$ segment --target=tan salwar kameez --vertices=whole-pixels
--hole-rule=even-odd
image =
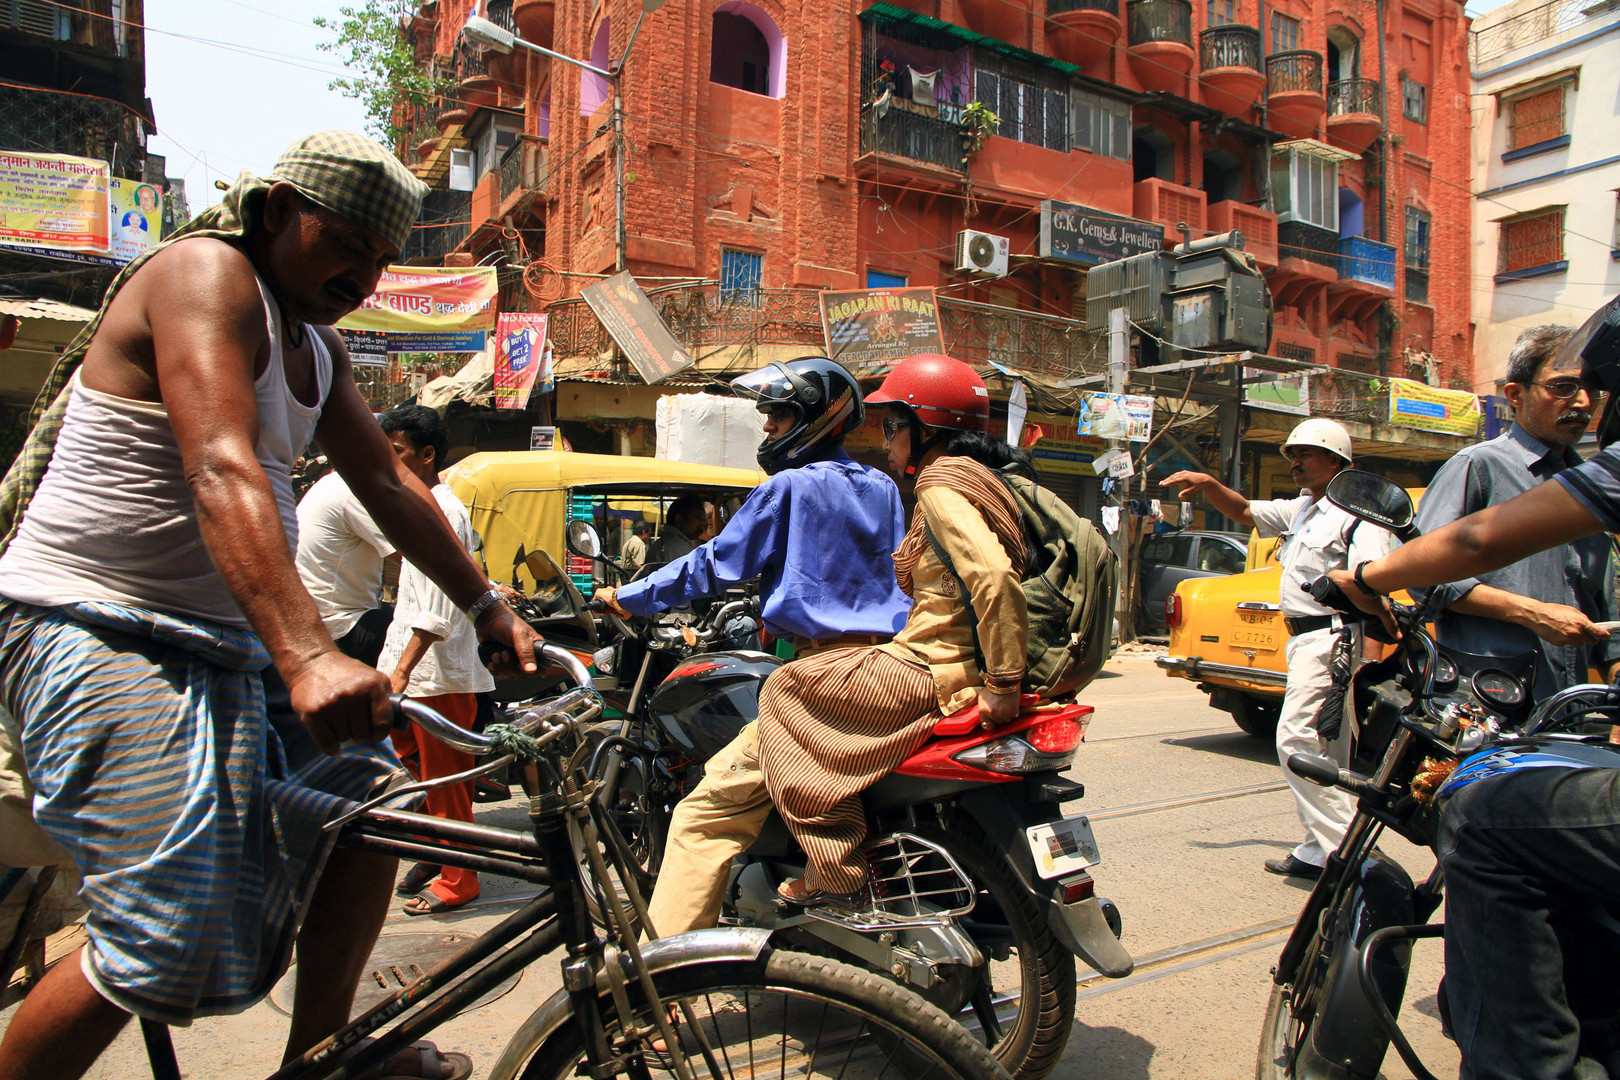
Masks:
[[[914,602],[906,624],[892,642],[874,647],[840,650],[788,664],[767,680],[761,696],[759,726],[761,764],[772,800],[810,860],[805,885],[816,892],[853,893],[863,883],[867,866],[858,848],[867,831],[859,793],[893,769],[925,740],[938,719],[973,702],[981,685],[1006,693],[1020,687],[1026,655],[1026,616],[1020,579],[1026,556],[1018,512],[1006,487],[984,466],[966,457],[945,457],[924,468],[917,477],[918,505],[909,531],[894,559],[899,583]],[[979,618],[978,637],[986,671],[975,660],[974,632],[960,594],[965,584]],[[962,579],[948,572],[925,537],[925,519]]]

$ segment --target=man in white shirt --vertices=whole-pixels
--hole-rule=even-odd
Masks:
[[[409,561],[402,566],[397,601],[377,668],[390,676],[391,691],[419,701],[468,730],[474,726],[478,694],[493,689],[494,680],[480,660],[474,626],[448,596]],[[463,546],[471,553],[476,538],[466,511],[449,487],[438,480],[438,469],[449,446],[444,421],[430,408],[410,403],[382,415],[381,426],[402,463],[429,488]],[[432,914],[459,907],[479,895],[477,872],[453,867],[418,864],[407,873],[396,891],[410,897],[403,910],[409,915]],[[416,776],[423,781],[451,775],[473,768],[473,755],[454,749],[413,729],[392,734],[402,760],[419,754]],[[450,820],[472,823],[473,785],[468,781],[429,791],[426,800],[427,813]]]
[[[1397,546],[1389,531],[1351,517],[1322,498],[1328,482],[1352,461],[1351,439],[1343,426],[1332,420],[1309,419],[1296,426],[1281,449],[1291,462],[1291,477],[1305,492],[1296,498],[1252,501],[1206,474],[1182,470],[1164,479],[1164,486],[1184,484],[1183,495],[1202,492],[1219,512],[1257,530],[1261,537],[1280,536],[1277,556],[1282,568],[1279,601],[1290,636],[1286,651],[1288,680],[1276,736],[1279,760],[1293,793],[1306,838],[1285,857],[1265,861],[1265,870],[1279,875],[1314,878],[1320,875],[1330,851],[1338,847],[1354,811],[1354,800],[1340,788],[1322,788],[1293,774],[1286,764],[1294,752],[1329,757],[1347,766],[1352,727],[1346,722],[1330,740],[1318,732],[1318,715],[1333,683],[1329,662],[1339,635],[1346,630],[1342,619],[1307,593],[1308,584],[1329,572],[1381,557]]]
[[[393,547],[345,482],[335,471],[316,481],[297,506],[298,542],[295,562],[301,580],[308,591],[327,630],[342,653],[375,667],[392,617],[392,607],[380,602],[384,561],[396,555]]]
[[[648,548],[647,538],[651,532],[651,525],[644,521],[639,521],[634,524],[631,536],[625,541],[621,555],[620,564],[627,578],[632,577],[647,562]]]

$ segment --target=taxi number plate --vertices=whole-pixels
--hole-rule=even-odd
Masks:
[[[1237,615],[1237,620],[1233,628],[1232,637],[1234,644],[1255,646],[1266,649],[1275,649],[1278,645],[1277,623],[1278,618],[1275,612],[1247,612],[1239,611]]]
[[[1100,853],[1087,816],[1078,815],[1055,822],[1028,827],[1026,834],[1038,872],[1042,878],[1052,878],[1101,863]]]

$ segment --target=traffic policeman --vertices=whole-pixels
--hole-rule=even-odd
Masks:
[[[1319,732],[1323,704],[1334,682],[1330,660],[1341,635],[1348,635],[1352,649],[1365,648],[1354,622],[1347,628],[1341,617],[1316,601],[1307,590],[1308,584],[1327,572],[1386,555],[1397,543],[1388,531],[1355,519],[1322,498],[1328,482],[1352,461],[1351,439],[1342,425],[1328,419],[1309,419],[1296,426],[1281,449],[1291,462],[1291,477],[1304,491],[1299,497],[1253,501],[1204,472],[1180,471],[1165,478],[1164,485],[1184,485],[1183,498],[1198,492],[1225,516],[1256,529],[1261,537],[1279,537],[1276,557],[1281,565],[1280,605],[1290,637],[1287,647],[1287,686],[1275,739],[1285,778],[1293,792],[1306,838],[1286,856],[1265,861],[1265,869],[1279,875],[1314,878],[1320,874],[1329,853],[1339,845],[1354,811],[1354,800],[1340,789],[1320,787],[1290,772],[1286,761],[1295,752],[1329,757],[1345,766],[1349,757],[1351,724],[1339,724],[1337,736],[1326,740]]]

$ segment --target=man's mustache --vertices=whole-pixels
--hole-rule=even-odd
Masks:
[[[1591,412],[1583,410],[1569,410],[1559,416],[1557,423],[1561,424],[1570,423],[1578,423],[1583,427],[1587,426],[1591,419]]]

